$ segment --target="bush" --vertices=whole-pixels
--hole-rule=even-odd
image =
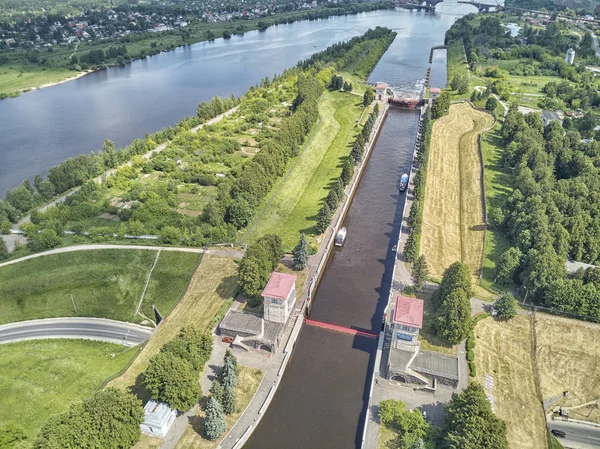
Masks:
[[[473,362],[475,357],[474,355],[474,351],[471,349],[472,350],[468,350],[467,355],[467,359],[469,362]]]
[[[469,362],[469,373],[470,377],[476,378],[476,367],[475,362]]]

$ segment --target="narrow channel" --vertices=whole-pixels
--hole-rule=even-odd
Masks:
[[[389,290],[394,259],[391,236],[398,233],[406,194],[399,195],[398,182],[401,174],[409,171],[418,125],[418,112],[390,109],[382,128],[345,221],[348,235],[345,245],[333,254],[314,299],[311,319],[378,333]],[[268,410],[245,447],[249,449],[302,449],[311,448],[346,449],[360,446],[368,396],[368,381],[374,361],[377,343],[374,338],[351,335],[305,325],[277,392]]]

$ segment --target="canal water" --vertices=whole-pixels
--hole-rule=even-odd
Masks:
[[[383,310],[387,302],[394,260],[390,236],[398,234],[406,194],[399,195],[398,182],[401,174],[409,171],[418,125],[418,112],[390,108],[344,223],[348,231],[347,239],[343,247],[335,252],[327,267],[313,301],[310,319],[378,333],[381,326]],[[300,449],[311,448],[346,449],[360,446],[364,416],[368,399],[368,380],[373,366],[377,343],[374,338],[351,335],[305,325],[279,388],[264,417],[244,448],[250,449]]]
[[[112,139],[118,146],[124,146],[134,139],[173,124],[185,116],[194,114],[197,104],[214,96],[240,95],[263,78],[278,73],[332,44],[361,34],[371,27],[386,26],[398,32],[398,36],[388,51],[386,61],[379,64],[369,81],[386,81],[398,92],[417,93],[422,89],[431,45],[442,45],[445,32],[457,18],[476,9],[467,5],[460,5],[450,1],[438,5],[436,14],[419,11],[398,10],[378,11],[270,27],[264,32],[253,31],[227,40],[218,39],[213,42],[203,42],[136,61],[123,67],[116,67],[91,74],[76,80],[24,94],[19,97],[0,101],[0,193],[16,186],[24,179],[47,173],[48,169],[67,158],[97,150],[106,138]]]

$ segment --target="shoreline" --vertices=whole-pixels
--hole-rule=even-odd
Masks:
[[[12,92],[5,97],[0,99],[0,101],[11,98],[15,98],[23,94],[72,81],[95,72],[107,69],[111,67],[124,67],[135,61],[143,59],[176,50],[182,47],[189,46],[204,42],[214,41],[220,39],[224,39],[223,36],[211,39],[202,39],[192,42],[183,43],[172,49],[166,50],[162,50],[157,53],[147,55],[143,57],[133,57],[123,65],[112,63],[107,64],[102,67],[81,72],[74,76],[69,77],[59,81],[51,82],[28,88]],[[362,13],[379,11],[389,9],[388,7],[383,7],[370,10],[351,12],[339,15],[333,14],[320,19],[329,19],[333,17],[341,17],[351,15],[357,15]],[[263,30],[259,30],[258,27],[249,29],[238,35],[243,36],[250,32],[256,31],[265,31],[269,28],[280,25],[273,23]],[[303,19],[296,22],[309,21],[313,19]],[[232,20],[231,25],[237,22]],[[269,17],[278,17],[276,15]]]

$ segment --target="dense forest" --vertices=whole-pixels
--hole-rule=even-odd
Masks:
[[[271,79],[264,79],[261,84],[252,88],[240,99],[216,99],[198,106],[197,116],[184,119],[177,125],[135,141],[126,148],[117,149],[107,140],[102,151],[70,159],[51,169],[47,179],[37,176],[33,185],[28,181],[7,193],[5,200],[0,201],[0,227],[6,233],[14,223],[31,210],[31,223],[20,226],[30,237],[30,250],[38,250],[58,244],[64,232],[98,240],[124,236],[159,235],[163,243],[198,245],[235,241],[238,231],[249,223],[266,194],[287,169],[288,161],[297,155],[318,117],[318,101],[323,89],[329,86],[337,69],[344,69],[351,63],[354,74],[368,74],[396,35],[393,31],[379,27],[347,42],[338,44]],[[35,208],[57,195],[79,186],[82,187],[63,202],[40,213]],[[236,106],[236,112],[220,123],[192,131],[194,127]],[[160,143],[167,145],[163,151],[146,155]],[[111,169],[110,176],[94,179]]]
[[[502,164],[507,173],[511,173],[513,190],[504,207],[491,209],[490,216],[491,223],[508,236],[513,246],[504,253],[498,263],[497,272],[505,280],[513,280],[523,283],[537,301],[560,311],[600,318],[600,268],[595,268],[566,277],[565,262],[567,258],[594,264],[600,264],[600,145],[599,141],[584,142],[576,130],[565,131],[558,120],[551,122],[545,129],[538,114],[522,115],[514,105],[507,114],[502,129],[502,135],[506,148],[502,157]]]

